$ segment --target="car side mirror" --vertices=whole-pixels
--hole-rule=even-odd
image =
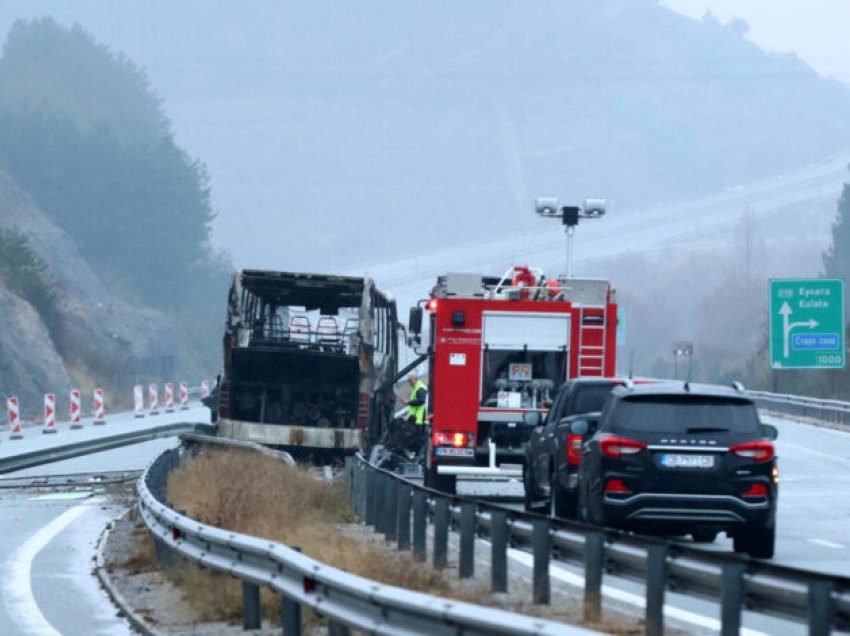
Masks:
[[[418,306],[415,306],[410,308],[408,324],[408,331],[412,334],[420,334],[422,327],[422,319],[423,315],[422,308]]]
[[[762,437],[770,441],[775,441],[778,437],[778,430],[775,426],[768,424],[760,424],[760,432]]]
[[[578,435],[585,436],[589,430],[589,422],[583,419],[579,419],[571,422],[570,427],[570,434]]]
[[[523,422],[526,426],[535,427],[540,426],[542,420],[540,411],[530,411],[523,413]]]

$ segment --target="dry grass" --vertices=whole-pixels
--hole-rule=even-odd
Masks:
[[[339,525],[354,521],[343,485],[319,480],[305,469],[250,451],[209,449],[186,461],[168,477],[167,496],[173,507],[204,523],[298,547],[309,556],[330,565],[374,580],[415,590],[442,593],[448,588],[440,574],[397,557],[378,545],[372,546],[339,534]],[[173,573],[191,604],[197,607],[202,619],[233,619],[240,616],[242,600],[239,581],[186,565]],[[269,592],[263,603],[265,615],[277,616],[280,601]]]
[[[582,623],[581,601],[577,598],[571,602],[536,605],[521,601],[514,595],[492,595],[485,583],[472,581],[449,584],[443,573],[411,561],[406,554],[386,550],[383,540],[366,541],[350,522],[354,521],[343,486],[320,480],[303,468],[285,464],[273,458],[252,451],[209,449],[184,463],[170,475],[166,494],[173,507],[204,523],[302,548],[304,553],[322,562],[376,581],[469,602],[571,623]],[[200,621],[217,620],[239,621],[242,609],[241,582],[228,576],[202,569],[192,563],[184,563],[168,572]],[[611,616],[589,627],[613,634],[627,636],[642,633],[641,621]],[[268,619],[278,619],[280,610],[280,597],[264,589],[261,593],[263,613]],[[305,611],[306,625],[315,624],[319,618]]]

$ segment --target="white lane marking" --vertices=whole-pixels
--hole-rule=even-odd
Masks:
[[[808,541],[814,544],[819,545],[825,547],[836,549],[844,549],[845,547],[844,545],[830,541],[816,538],[809,538]]]
[[[715,631],[721,631],[721,621],[703,616],[697,613],[674,607],[665,603],[664,608],[665,616],[679,620]],[[638,595],[607,585],[602,585],[603,596],[635,606],[641,609],[645,608],[645,599]],[[584,587],[584,577],[570,572],[550,563],[549,571],[550,576],[568,584],[582,588]],[[533,555],[514,549],[508,548],[508,556],[529,567],[533,567]],[[739,634],[749,636],[769,636],[766,633],[742,627]]]
[[[28,498],[32,501],[41,500],[58,500],[56,501],[69,500],[84,499],[94,496],[94,491],[77,491],[75,492],[64,492],[52,493]]]
[[[31,572],[33,560],[42,549],[61,532],[87,510],[88,506],[80,506],[70,508],[41,528],[34,534],[9,557],[3,570],[3,597],[8,615],[17,626],[20,632],[37,636],[61,636],[60,632],[53,628],[41,612],[34,597],[31,582]]]

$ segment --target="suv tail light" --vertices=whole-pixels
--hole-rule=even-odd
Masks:
[[[474,435],[466,432],[446,431],[434,431],[432,434],[432,447],[441,446],[464,447],[474,446]]]
[[[604,438],[600,441],[600,449],[602,454],[607,457],[618,458],[624,456],[634,455],[645,449],[647,445],[642,442],[621,437],[612,436]]]
[[[624,483],[621,479],[610,479],[606,482],[605,489],[605,494],[631,494],[632,492]]]
[[[774,457],[774,447],[772,443],[768,441],[761,440],[761,441],[748,442],[731,446],[729,450],[739,457],[751,459],[756,462],[763,462],[768,461]]]
[[[582,449],[582,436],[577,434],[569,434],[567,438],[567,454],[568,464],[572,466],[576,466],[580,464]]]
[[[230,400],[229,396],[230,390],[230,383],[225,381],[220,383],[219,391],[218,414],[219,418],[230,419]]]
[[[767,497],[768,492],[766,484],[760,483],[754,483],[745,491],[742,494],[743,497],[751,498],[762,498]]]

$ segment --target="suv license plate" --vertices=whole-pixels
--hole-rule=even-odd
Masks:
[[[662,454],[661,459],[661,464],[666,467],[671,468],[693,468],[706,469],[714,467],[715,457],[712,455],[677,454]]]
[[[474,448],[441,447],[436,447],[435,452],[436,456],[456,457],[474,457]]]

